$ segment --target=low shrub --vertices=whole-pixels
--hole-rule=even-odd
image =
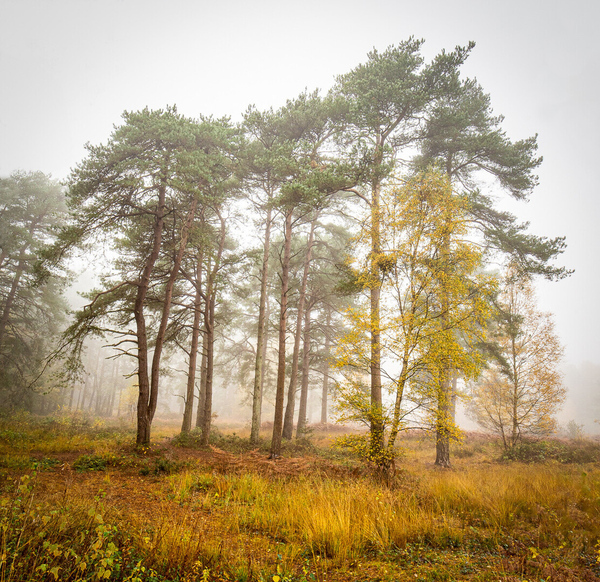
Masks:
[[[567,442],[556,440],[544,440],[532,441],[524,441],[512,448],[506,450],[502,456],[502,460],[507,461],[518,461],[526,463],[537,463],[549,461],[556,461],[562,463],[587,463],[600,462],[600,444],[592,441],[573,441]]]
[[[87,471],[103,471],[110,466],[117,466],[121,464],[121,460],[114,454],[107,453],[102,455],[90,454],[86,454],[82,455],[75,460],[73,464],[73,468],[80,472]]]

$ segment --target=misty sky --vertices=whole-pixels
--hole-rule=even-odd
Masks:
[[[476,78],[491,95],[495,113],[505,115],[504,127],[512,140],[537,134],[544,163],[539,172],[540,184],[529,203],[505,205],[530,225],[533,233],[551,236],[566,235],[568,246],[561,263],[577,271],[566,281],[538,284],[541,308],[554,312],[558,332],[567,348],[567,361],[577,364],[586,360],[600,365],[600,310],[596,304],[600,282],[598,270],[600,201],[597,170],[600,153],[599,128],[600,4],[591,0],[562,2],[524,0],[493,2],[470,0],[406,2],[402,0],[265,1],[223,0],[0,0],[0,176],[16,170],[40,170],[62,180],[84,156],[84,142],[95,144],[106,140],[123,111],[176,105],[183,115],[229,115],[236,121],[249,104],[276,108],[306,88],[328,90],[336,77],[361,63],[373,46],[382,50],[411,36],[425,39],[424,55],[428,58],[473,39],[477,44],[463,71]]]

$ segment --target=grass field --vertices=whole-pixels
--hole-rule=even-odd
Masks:
[[[440,471],[433,466],[433,444],[416,434],[404,436],[401,456],[392,475],[381,476],[345,452],[331,446],[340,427],[314,428],[310,439],[286,444],[284,459],[267,460],[266,440],[256,449],[251,448],[243,431],[222,427],[208,450],[198,446],[195,433],[184,439],[177,438],[178,426],[156,423],[152,447],[136,452],[133,429],[74,416],[50,419],[16,418],[0,420],[0,582],[39,580],[216,581],[225,580],[283,582],[496,580],[511,581],[600,581],[600,443],[591,441],[527,443],[509,459],[502,459],[502,450],[489,438],[472,433],[454,447],[454,469]]]

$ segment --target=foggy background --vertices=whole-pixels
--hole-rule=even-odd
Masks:
[[[576,273],[557,283],[538,281],[539,307],[555,315],[556,329],[567,350],[563,367],[569,397],[559,418],[563,423],[574,419],[596,433],[600,426],[592,422],[600,417],[600,329],[598,254],[599,185],[596,170],[600,155],[598,106],[600,43],[597,28],[600,17],[600,4],[590,1],[559,2],[526,0],[492,3],[475,0],[406,2],[402,1],[270,1],[138,0],[0,0],[0,175],[6,176],[16,170],[42,171],[62,180],[85,155],[84,144],[105,142],[115,124],[120,125],[123,110],[154,109],[176,104],[180,113],[193,117],[202,115],[229,116],[236,122],[250,103],[261,109],[279,106],[306,88],[328,91],[335,78],[365,61],[368,50],[385,48],[413,36],[426,39],[422,55],[428,58],[474,39],[476,46],[462,71],[478,80],[491,97],[495,113],[505,115],[503,126],[512,141],[538,134],[539,152],[545,158],[539,172],[540,184],[527,204],[506,202],[505,207],[530,224],[533,233],[550,237],[566,235],[568,247],[560,261]]]

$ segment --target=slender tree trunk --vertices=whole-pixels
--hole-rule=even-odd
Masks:
[[[310,353],[311,342],[310,340],[311,326],[311,312],[312,306],[308,306],[306,310],[305,317],[303,335],[302,379],[301,386],[299,409],[296,436],[296,438],[301,438],[305,432],[308,420],[307,417],[307,408],[309,377]]]
[[[201,445],[208,445],[210,433],[212,417],[212,402],[213,380],[214,356],[214,311],[215,303],[214,290],[212,290],[209,298],[207,296],[208,304],[208,308],[205,316],[206,320],[205,323],[207,342],[207,356],[206,377],[202,428]]]
[[[286,439],[291,439],[293,434],[293,423],[299,363],[299,357],[302,332],[302,326],[304,306],[306,299],[306,290],[310,266],[316,221],[316,215],[311,222],[306,254],[303,269],[303,275],[300,288],[297,312],[297,316],[292,364],[286,409],[282,433],[282,437]]]
[[[453,424],[451,401],[452,397],[452,391],[451,378],[453,366],[451,361],[442,361],[440,365],[437,390],[438,394],[436,425],[436,457],[435,466],[450,467],[450,435]],[[449,267],[449,240],[447,235],[442,243],[440,251],[442,267],[442,278],[440,282],[442,334],[451,333],[448,322],[449,318],[449,294],[443,274]]]
[[[438,390],[438,396],[436,425],[436,457],[435,466],[450,467],[450,435],[451,413],[451,383],[447,369],[443,370]]]
[[[261,272],[261,281],[257,341],[255,370],[253,392],[253,399],[250,442],[254,444],[258,442],[261,420],[261,416],[263,389],[264,345],[266,345],[265,333],[267,294],[268,266],[270,247],[270,238],[272,219],[272,210],[269,204],[267,211],[264,246],[263,253],[263,260]]]
[[[96,399],[95,410],[95,414],[99,416],[102,414],[102,410],[105,396],[103,388],[104,384],[104,379],[106,367],[106,359],[102,357],[99,349],[98,359],[99,357],[100,374],[97,382]]]
[[[181,237],[178,250],[174,258],[173,265],[165,289],[161,319],[156,338],[152,362],[151,373],[151,380],[149,406],[149,418],[151,423],[156,410],[158,395],[160,367],[160,363],[172,301],[173,288],[178,277],[181,263],[187,244],[189,234],[194,218],[198,202],[198,198],[194,197],[186,219],[182,227]]]
[[[376,178],[372,184],[371,215],[371,246],[370,273],[371,281],[370,291],[371,339],[370,343],[371,351],[370,365],[371,379],[371,416],[370,435],[371,441],[370,446],[372,459],[377,463],[384,450],[384,430],[381,372],[380,319],[380,305],[381,279],[379,265],[381,250],[380,198],[381,188],[380,179]],[[383,159],[383,144],[380,136],[378,136],[374,159],[375,167],[380,167]]]
[[[205,403],[206,401],[206,390],[207,368],[207,344],[206,321],[204,323],[204,328],[202,331],[202,335],[203,339],[202,344],[201,371],[200,369],[200,386],[198,398],[198,404],[195,427],[201,428],[203,424]]]
[[[264,393],[265,382],[267,367],[267,353],[269,337],[269,325],[268,325],[270,318],[270,303],[269,298],[267,295],[266,308],[266,321],[264,334],[263,338],[263,342],[262,351],[263,351],[262,358],[263,364],[261,370],[261,385]]]
[[[119,381],[120,365],[121,361],[117,359],[112,362],[114,362],[113,371],[113,378],[112,385],[111,396],[107,411],[107,415],[112,418],[114,410],[117,388]]]
[[[79,410],[83,411],[90,381],[91,375],[88,374],[81,390],[78,397],[78,401],[76,410],[79,411]]]
[[[69,412],[72,411],[73,403],[74,400],[75,386],[73,385],[72,384],[70,392],[68,408]]]
[[[148,342],[144,311],[144,305],[149,286],[151,274],[159,255],[162,239],[162,233],[164,225],[166,186],[163,182],[159,188],[158,206],[153,231],[153,240],[152,249],[140,277],[134,308],[134,314],[137,330],[138,383],[139,393],[137,409],[137,425],[136,446],[144,446],[150,444],[150,431],[152,419],[150,412],[150,380],[148,372]]]
[[[458,395],[457,391],[457,387],[458,375],[456,371],[452,371],[452,375],[451,398],[451,416],[453,424],[457,423],[456,422],[456,412]]]
[[[191,431],[195,390],[195,383],[200,330],[200,323],[202,315],[201,306],[201,285],[203,257],[201,251],[197,259],[196,272],[196,286],[194,298],[194,314],[189,361],[185,403],[181,432],[187,432]]]
[[[119,395],[117,407],[117,417],[120,418],[121,414],[122,401],[122,397],[124,389],[122,386],[121,387],[119,390]]]
[[[221,265],[221,260],[225,245],[226,233],[226,228],[225,221],[219,210],[220,209],[214,209],[220,221],[221,229],[219,243],[217,253],[212,271],[208,276],[206,297],[207,307],[205,313],[206,345],[206,354],[207,358],[204,411],[202,425],[201,444],[208,445],[210,433],[212,417],[212,403],[213,381],[214,357],[214,335],[215,313],[216,294],[218,289],[217,278]]]
[[[325,355],[324,353],[323,372],[322,399],[321,402],[321,424],[327,424],[328,420],[328,391],[330,362],[330,336],[331,314],[331,307],[327,305],[326,310]]]
[[[276,458],[280,456],[281,452],[285,382],[285,353],[287,326],[287,310],[289,279],[289,265],[291,253],[292,210],[288,210],[285,215],[284,232],[284,253],[282,261],[281,286],[280,314],[279,327],[277,384],[276,389],[275,408],[272,439],[270,454],[270,458]]]
[[[515,446],[519,437],[519,424],[518,411],[519,395],[518,397],[520,379],[517,367],[516,355],[517,351],[515,337],[513,334],[511,340],[512,362],[513,389],[512,400],[512,413],[511,448]]]

